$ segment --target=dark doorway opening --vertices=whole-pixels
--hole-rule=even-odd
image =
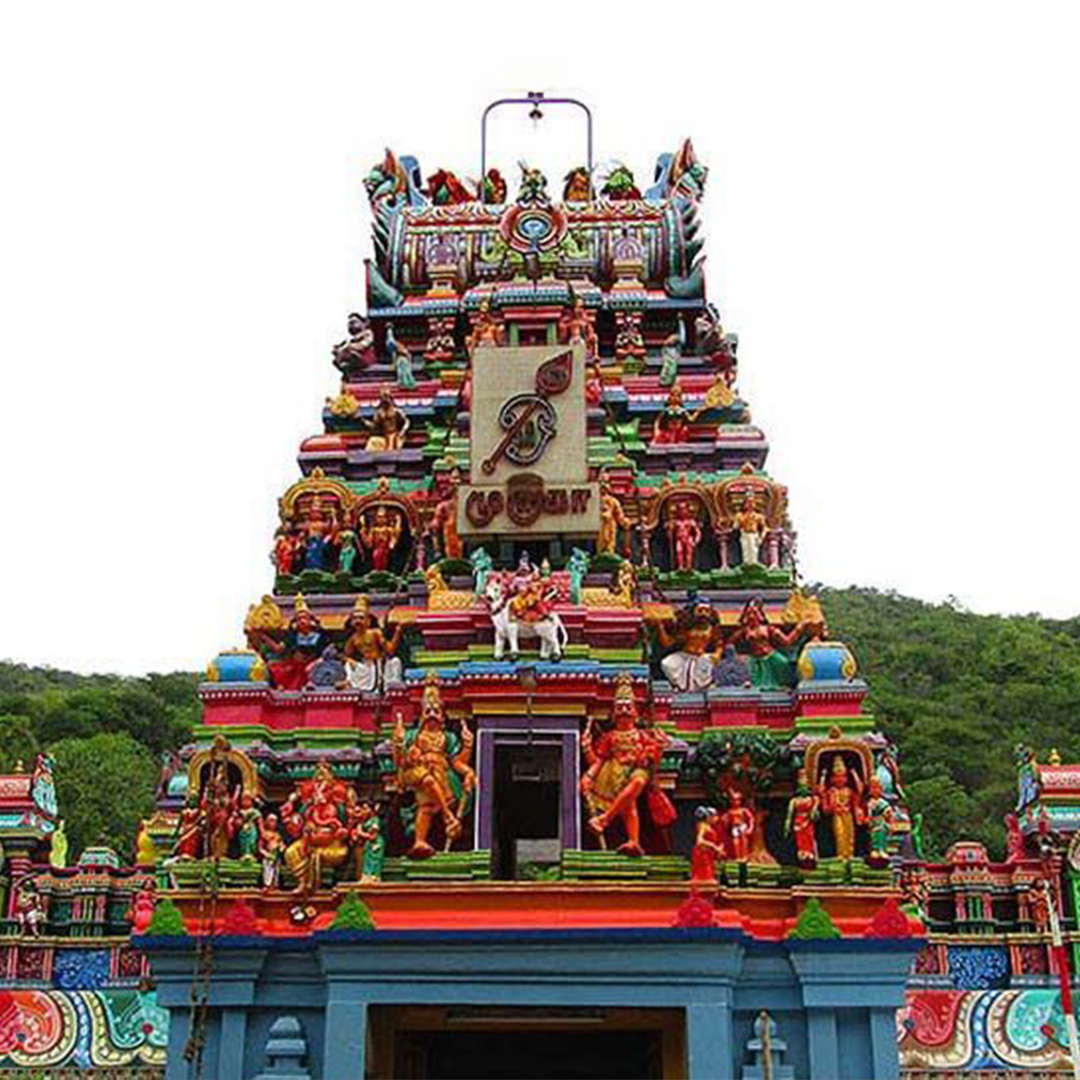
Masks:
[[[661,1035],[660,1031],[443,1031],[412,1031],[398,1038],[394,1074],[403,1078],[451,1080],[502,1078],[509,1080],[619,1080],[659,1080],[663,1075]]]
[[[494,878],[501,880],[534,879],[542,875],[545,867],[558,864],[561,856],[561,745],[538,741],[496,746],[493,806],[492,858]]]

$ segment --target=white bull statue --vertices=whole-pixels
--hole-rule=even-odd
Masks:
[[[539,638],[541,660],[560,660],[569,637],[562,621],[557,612],[552,612],[544,617],[533,621],[519,620],[512,611],[512,595],[507,581],[502,574],[490,574],[484,589],[483,596],[489,607],[494,629],[494,660],[501,660],[508,648],[511,660],[517,660],[519,652],[519,638],[533,636]]]

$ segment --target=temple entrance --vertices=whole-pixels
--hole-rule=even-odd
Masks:
[[[405,1080],[444,1080],[500,1078],[511,1080],[605,1080],[611,1078],[646,1080],[685,1075],[685,1037],[682,1010],[669,1009],[458,1007],[380,1007],[370,1009],[369,1077],[399,1077]]]
[[[536,880],[547,868],[560,864],[562,842],[561,817],[561,786],[562,748],[559,742],[546,740],[497,745],[495,751],[492,847],[493,876],[500,880]]]

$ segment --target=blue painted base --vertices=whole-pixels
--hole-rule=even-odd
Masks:
[[[204,1077],[279,1076],[284,1063],[274,1058],[271,1026],[286,1016],[298,1020],[302,1045],[290,1042],[289,1074],[363,1079],[369,1049],[368,1006],[677,1009],[685,1019],[684,1069],[691,1078],[755,1077],[754,1022],[763,1009],[771,1015],[784,1053],[773,1074],[815,1078],[899,1076],[894,1012],[903,1002],[905,978],[919,940],[854,940],[762,944],[730,929],[479,932],[327,932],[303,939],[222,938],[217,940],[203,1063]],[[194,954],[190,939],[149,938],[139,943],[149,951],[160,1003],[173,1010],[167,1078],[177,1080],[194,1075],[184,1058]]]

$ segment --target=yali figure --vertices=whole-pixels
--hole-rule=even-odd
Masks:
[[[624,855],[639,856],[645,854],[641,842],[641,822],[638,801],[644,794],[653,824],[661,829],[670,825],[676,817],[672,803],[660,788],[657,775],[667,736],[659,729],[639,727],[637,706],[631,677],[623,675],[618,678],[613,708],[613,727],[598,738],[594,736],[591,723],[582,737],[582,748],[588,767],[581,781],[581,791],[590,815],[589,826],[603,846],[607,829],[617,820],[622,823],[626,838],[618,850]]]
[[[466,723],[462,724],[461,736],[446,730],[441,696],[437,680],[430,679],[423,692],[420,721],[417,726],[406,731],[402,715],[398,714],[393,733],[393,753],[400,791],[414,793],[416,809],[413,825],[414,839],[408,858],[421,859],[435,855],[435,849],[430,840],[432,827],[437,820],[442,822],[446,851],[462,833],[462,818],[467,809],[475,784],[475,774],[470,766],[474,737]]]

